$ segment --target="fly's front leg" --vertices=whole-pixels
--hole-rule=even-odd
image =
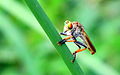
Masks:
[[[66,35],[64,36],[68,35],[64,32],[61,32],[60,35]]]
[[[58,45],[61,45],[65,43],[66,42],[70,42],[67,40],[73,37],[72,35],[70,36],[69,36],[65,38],[58,42]]]

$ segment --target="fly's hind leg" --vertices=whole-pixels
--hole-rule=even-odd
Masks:
[[[86,50],[87,47],[82,43],[78,41],[73,42],[80,48],[73,53],[73,57],[74,57],[72,61],[74,64],[74,62],[76,58],[76,53]],[[86,47],[82,49],[81,48],[81,47],[80,46]]]
[[[74,52],[73,55],[74,58],[73,58],[72,62],[73,64],[76,58],[76,53],[86,50],[86,48],[82,49],[79,49]]]

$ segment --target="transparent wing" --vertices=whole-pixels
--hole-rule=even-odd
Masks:
[[[86,44],[88,48],[92,55],[93,54],[97,51],[96,50],[89,38],[87,34],[85,33],[87,32],[83,32],[82,38],[85,43]]]

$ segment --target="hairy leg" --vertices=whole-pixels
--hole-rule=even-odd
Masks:
[[[76,50],[73,54],[73,58],[74,57],[72,61],[74,64],[74,62],[76,58],[76,53],[86,50],[88,48],[83,48],[85,49],[80,49]]]
[[[74,64],[74,62],[76,58],[76,53],[83,51],[87,49],[86,45],[85,45],[82,43],[78,41],[73,42],[80,48],[73,53],[73,57],[74,57],[72,61]],[[81,49],[81,46],[86,47],[83,49]],[[74,39],[74,38],[73,37],[73,39]]]
[[[58,42],[58,45],[61,45],[65,43],[66,42],[73,42],[75,40],[71,40],[71,41],[67,39],[70,39],[74,36],[70,35],[72,36],[69,36],[65,38]]]

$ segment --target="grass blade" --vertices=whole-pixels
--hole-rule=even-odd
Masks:
[[[83,75],[83,73],[80,67],[76,61],[75,61],[74,65],[72,62],[71,64],[71,59],[72,61],[73,57],[70,51],[66,45],[58,46],[57,43],[60,39],[61,41],[61,38],[53,25],[47,16],[44,12],[43,9],[42,9],[37,1],[38,0],[25,0],[27,4],[31,10],[38,21],[41,25],[43,29],[44,30],[51,41],[53,45],[54,45],[58,52],[62,57],[67,66],[73,75],[78,75],[82,74]]]

